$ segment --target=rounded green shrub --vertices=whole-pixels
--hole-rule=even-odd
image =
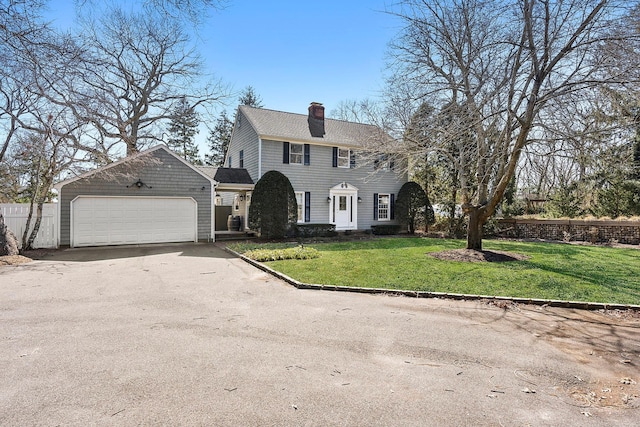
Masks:
[[[269,171],[256,183],[252,194],[249,212],[249,227],[259,233],[260,237],[268,239],[275,239],[284,238],[297,221],[297,204],[294,190],[288,178],[278,171]]]
[[[395,206],[396,219],[402,224],[407,227],[407,231],[411,234],[414,234],[416,224],[421,223],[429,225],[435,223],[435,214],[430,202],[423,188],[416,182],[411,181],[404,184],[399,191]]]

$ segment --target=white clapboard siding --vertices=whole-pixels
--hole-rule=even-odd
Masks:
[[[36,238],[33,244],[33,248],[56,248],[58,245],[57,237],[58,223],[58,208],[56,203],[48,203],[43,206],[43,212],[42,221]],[[21,248],[22,242],[22,237],[25,230],[29,211],[29,204],[0,204],[0,211],[8,228],[15,234]],[[34,206],[34,211],[31,223],[31,231],[36,220],[36,206]]]

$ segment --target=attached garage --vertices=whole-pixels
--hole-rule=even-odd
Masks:
[[[60,213],[59,239],[60,245],[73,247],[181,242],[213,241],[215,237],[214,222],[214,194],[217,183],[213,178],[184,160],[162,144],[138,154],[57,184]]]
[[[191,197],[134,197],[78,196],[71,203],[71,240],[70,245],[75,247],[89,246],[114,245],[197,241],[197,202]]]

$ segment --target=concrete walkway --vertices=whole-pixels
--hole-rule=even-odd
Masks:
[[[251,425],[366,426],[553,425],[572,426],[635,425],[640,417],[640,319],[619,313],[613,315],[575,310],[507,305],[502,308],[479,302],[418,299],[295,289],[209,244],[64,250],[39,261],[0,270],[0,425]]]

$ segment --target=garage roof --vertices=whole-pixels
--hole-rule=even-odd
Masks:
[[[160,144],[131,156],[126,157],[102,167],[89,171],[69,179],[59,182],[53,186],[54,188],[59,189],[68,184],[73,182],[105,171],[121,164],[134,161],[139,158],[159,150],[163,150],[177,159],[202,176],[211,181],[213,181],[213,177],[196,167],[179,156],[163,144]],[[212,182],[212,186],[216,183]]]

